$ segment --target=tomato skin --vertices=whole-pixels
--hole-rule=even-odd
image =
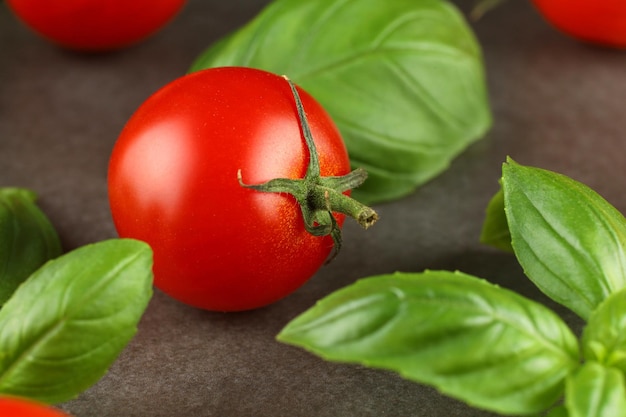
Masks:
[[[585,42],[611,47],[626,48],[626,3],[622,0],[533,0],[534,5],[547,21],[559,30],[573,37]]]
[[[69,415],[46,405],[28,399],[24,399],[16,397],[10,397],[2,396],[0,399],[0,416],[15,417],[70,417]]]
[[[19,19],[40,35],[67,48],[86,51],[102,51],[122,48],[138,42],[152,35],[172,19],[185,4],[185,0],[16,0],[7,0],[7,4]]]
[[[286,79],[257,69],[230,67],[209,69],[187,75],[168,84],[143,103],[127,123],[114,147],[109,164],[109,199],[114,222],[120,236],[140,239],[150,244],[154,252],[155,286],[182,302],[208,310],[237,311],[261,307],[281,299],[298,288],[316,272],[329,255],[334,241],[328,236],[316,237],[305,231],[301,211],[294,198],[286,194],[265,193],[241,187],[237,175],[239,169],[245,184],[258,184],[277,178],[303,178],[308,164],[308,153],[301,131],[293,96]],[[320,158],[321,176],[338,176],[349,173],[350,164],[344,143],[334,123],[322,107],[307,93],[298,88]],[[340,225],[345,216],[337,215]]]

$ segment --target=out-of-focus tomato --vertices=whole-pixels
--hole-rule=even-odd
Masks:
[[[350,164],[344,142],[329,115],[312,97],[280,76],[256,69],[231,67],[209,69],[187,75],[167,85],[142,104],[125,126],[112,152],[109,167],[109,199],[114,222],[120,236],[142,240],[150,244],[154,252],[155,286],[184,303],[211,310],[233,311],[257,308],[281,299],[298,288],[315,273],[328,257],[344,217],[330,212],[343,212],[357,218],[364,228],[375,220],[375,213],[345,195],[365,178],[356,170],[349,174]],[[296,97],[301,98],[316,152],[308,150],[306,130],[299,117]],[[259,185],[278,178],[272,192],[261,192],[244,184]],[[318,165],[317,181],[303,180],[312,165]],[[298,199],[284,189],[292,186],[303,192]]]
[[[184,5],[185,0],[6,0],[9,6],[21,21],[45,38],[70,49],[93,51],[113,50],[136,43],[153,34],[173,18]]]
[[[536,7],[546,20],[559,30],[573,37],[586,42],[612,47],[626,48],[626,1],[622,0],[532,0]]]
[[[0,416],[7,417],[71,417],[68,415],[58,410],[31,400],[14,397],[6,397],[2,396],[0,399]]]

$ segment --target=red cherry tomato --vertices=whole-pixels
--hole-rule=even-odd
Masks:
[[[65,47],[78,50],[97,51],[117,49],[136,43],[153,34],[174,17],[184,4],[186,0],[7,0],[7,4],[25,24],[44,37]]]
[[[0,416],[13,417],[69,417],[69,415],[50,407],[31,400],[14,397],[0,397]]]
[[[150,244],[154,252],[155,285],[166,293],[185,303],[210,310],[229,311],[252,309],[272,303],[294,291],[313,275],[325,261],[334,244],[331,236],[315,236],[305,230],[302,212],[294,198],[287,194],[261,192],[241,186],[238,175],[245,184],[258,184],[277,178],[301,179],[307,170],[309,158],[290,84],[282,77],[256,69],[231,67],[209,69],[187,75],[167,85],[147,100],[128,121],[113,150],[109,166],[109,199],[114,222],[120,236],[140,239]],[[333,121],[320,105],[304,91],[298,89],[316,146],[322,176],[341,176],[349,172],[350,164],[344,143]],[[344,217],[338,214],[335,221],[340,225]]]
[[[548,22],[561,31],[573,37],[586,42],[612,47],[626,48],[626,2],[622,0],[533,0],[534,5]]]

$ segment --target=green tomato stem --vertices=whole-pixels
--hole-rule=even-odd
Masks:
[[[321,177],[319,158],[303,105],[295,85],[285,76],[294,98],[302,131],[309,155],[309,162],[305,176],[301,179],[277,178],[261,184],[247,184],[243,182],[241,169],[238,173],[238,180],[241,186],[261,192],[280,193],[286,193],[292,195],[299,204],[303,217],[305,229],[314,236],[331,236],[334,243],[334,254],[332,258],[339,252],[341,245],[341,230],[335,218],[333,213],[341,213],[353,218],[366,230],[378,220],[378,214],[372,209],[343,193],[363,184],[367,177],[367,173],[364,169],[358,168],[343,176],[335,176]]]

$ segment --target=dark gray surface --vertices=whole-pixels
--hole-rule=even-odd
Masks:
[[[570,40],[548,27],[526,1],[512,1],[473,24],[484,50],[495,123],[489,135],[458,158],[447,172],[404,200],[379,206],[381,222],[365,233],[352,223],[345,227],[343,251],[333,264],[322,269],[307,285],[285,300],[258,311],[229,315],[210,313],[184,306],[157,291],[140,325],[139,332],[108,373],[97,385],[62,407],[78,417],[132,416],[309,417],[370,416],[486,416],[423,386],[405,381],[391,373],[325,362],[298,349],[276,343],[273,337],[289,320],[328,293],[365,276],[398,270],[457,269],[480,276],[539,300],[546,301],[525,279],[514,258],[479,245],[478,238],[485,206],[496,189],[501,165],[507,154],[522,163],[560,171],[595,188],[622,212],[626,211],[624,129],[626,86],[626,53],[588,47]],[[67,249],[115,236],[107,204],[106,169],[109,153],[122,126],[139,104],[158,88],[184,73],[197,55],[214,40],[250,19],[267,2],[238,0],[224,1],[194,0],[173,23],[148,42],[117,53],[89,57],[60,50],[35,37],[10,16],[4,5],[0,5],[0,185],[31,187],[40,195],[40,203],[60,232]],[[577,328],[573,315],[559,310]]]

